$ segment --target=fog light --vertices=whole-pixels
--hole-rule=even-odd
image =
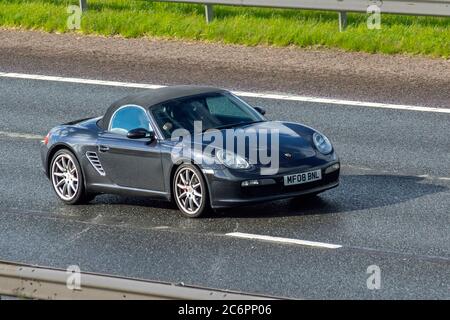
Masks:
[[[241,184],[242,187],[255,186],[259,185],[260,184],[258,180],[250,180],[246,181],[243,181]]]
[[[340,169],[340,164],[338,163],[334,164],[333,165],[328,167],[327,169],[326,167],[325,174],[328,174],[335,171]]]

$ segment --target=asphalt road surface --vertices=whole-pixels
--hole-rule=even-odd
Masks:
[[[343,167],[340,187],[325,193],[313,201],[286,200],[218,212],[209,218],[194,220],[183,218],[172,205],[147,199],[103,195],[87,206],[66,206],[57,200],[49,182],[42,173],[39,155],[39,140],[51,127],[74,119],[100,115],[116,99],[141,89],[0,78],[0,259],[61,268],[78,264],[81,270],[218,288],[296,298],[450,298],[450,140],[448,135],[450,114],[382,109],[264,99],[246,98],[251,104],[264,106],[270,119],[297,121],[315,127],[330,137],[340,155]],[[226,234],[237,232],[342,245],[337,249],[236,238]],[[381,269],[381,289],[369,290],[366,282],[370,275],[365,272],[373,264]]]

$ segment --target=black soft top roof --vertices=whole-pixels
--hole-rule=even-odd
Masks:
[[[164,102],[180,98],[216,92],[223,92],[226,90],[212,87],[190,86],[171,86],[148,90],[143,92],[127,96],[115,102],[109,107],[104,116],[99,122],[99,125],[105,130],[107,130],[110,120],[116,110],[125,105],[137,105],[147,109]]]

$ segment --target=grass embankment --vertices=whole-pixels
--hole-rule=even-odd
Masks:
[[[87,34],[112,35],[120,35],[126,37],[140,37],[145,36],[197,40],[218,41],[228,43],[250,45],[262,45],[339,48],[350,51],[361,51],[373,53],[396,53],[419,54],[437,57],[450,57],[450,18],[416,17],[383,14],[382,19],[382,30],[369,30],[366,24],[367,14],[349,14],[349,27],[341,34],[338,29],[337,14],[332,12],[227,7],[215,5],[215,20],[209,25],[205,23],[203,6],[195,5],[151,2],[144,0],[88,0],[90,10],[83,15],[80,32]],[[79,2],[66,0],[0,0],[0,26],[42,30],[50,32],[74,32],[67,29],[67,6]]]

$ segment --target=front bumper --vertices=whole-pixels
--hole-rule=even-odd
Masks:
[[[45,143],[41,141],[40,144],[40,153],[42,165],[42,168],[46,176],[49,177],[48,167],[48,163],[47,159],[49,150],[48,146],[44,144]]]
[[[240,177],[236,177],[228,172],[216,171],[210,175],[206,175],[210,191],[211,205],[215,209],[220,208],[224,208],[289,198],[314,193],[319,193],[337,187],[339,183],[340,168],[330,173],[325,173],[326,169],[340,162],[336,161],[319,167],[313,167],[306,170],[296,171],[294,168],[291,172],[270,176],[260,176],[258,179],[270,181],[270,184],[243,187],[242,182],[250,179]],[[284,185],[284,176],[290,174],[298,173],[315,170],[321,169],[322,175],[322,180],[302,184],[287,186]]]

